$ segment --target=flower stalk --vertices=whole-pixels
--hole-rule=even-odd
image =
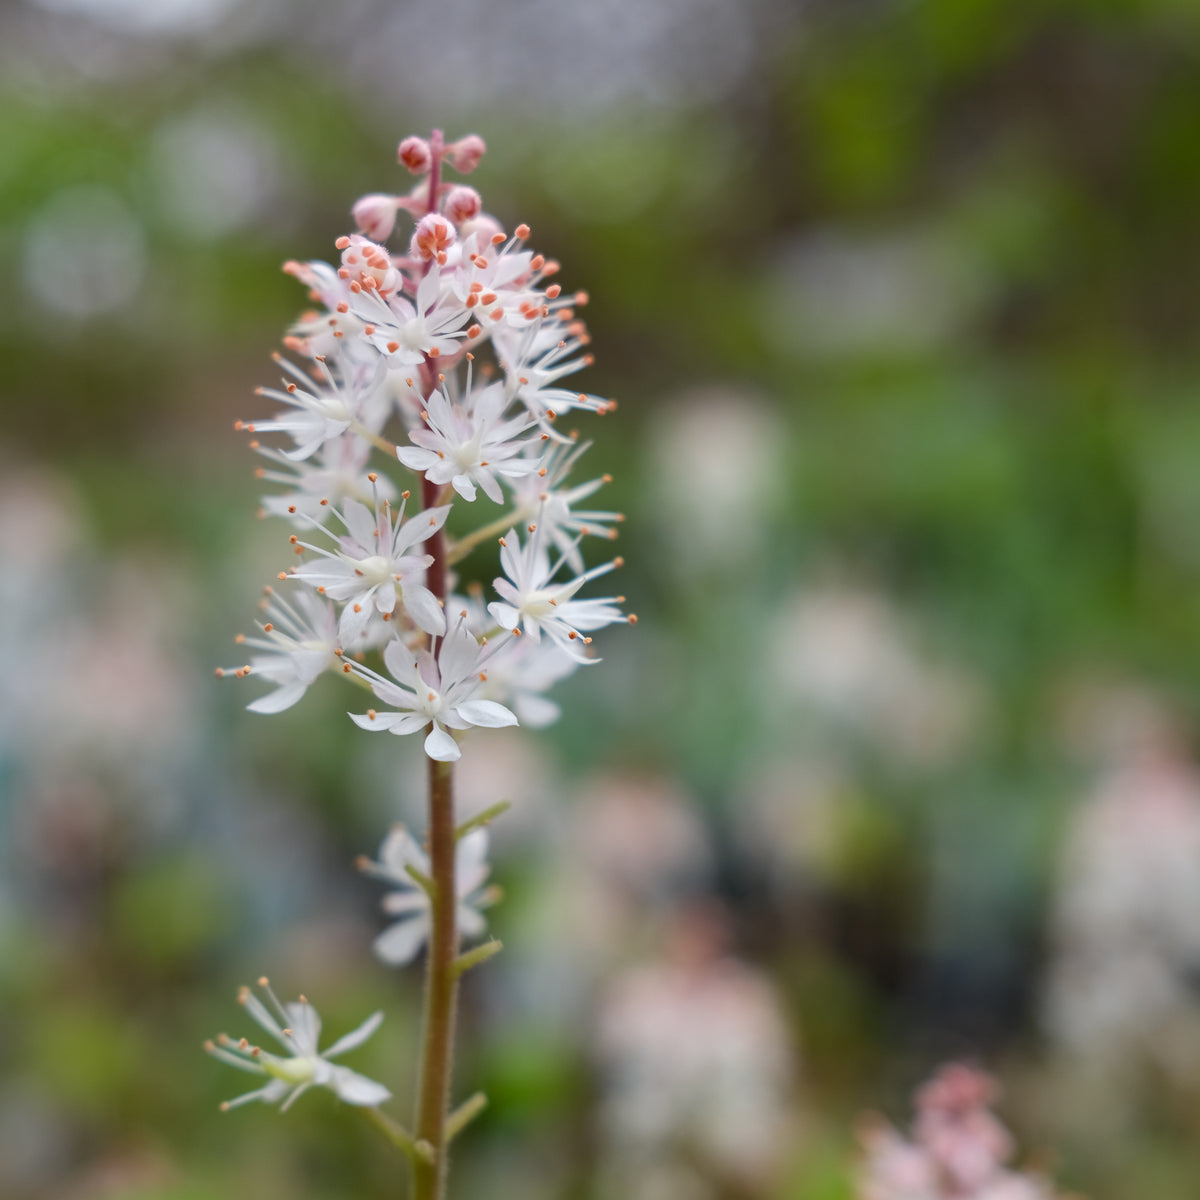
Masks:
[[[413,1159],[414,1200],[440,1200],[444,1196],[447,1167],[447,1124],[453,1063],[455,1025],[459,974],[454,970],[459,940],[456,920],[455,835],[451,763],[429,759],[428,778],[429,853],[435,890],[432,899],[432,925],[426,965],[421,1066],[419,1076],[417,1138],[432,1147],[432,1162]]]

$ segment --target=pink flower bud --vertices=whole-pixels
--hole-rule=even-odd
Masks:
[[[398,160],[414,174],[424,174],[430,170],[433,162],[431,149],[427,140],[416,136],[409,136],[400,142],[398,148]]]
[[[467,186],[456,186],[450,191],[445,200],[443,210],[446,217],[456,225],[460,225],[477,217],[481,211],[481,196],[475,189]]]
[[[337,245],[342,251],[342,266],[338,273],[342,278],[356,282],[361,286],[385,294],[394,290],[399,281],[399,274],[393,266],[389,255],[385,248],[359,234],[337,240]]]
[[[453,226],[443,215],[436,213],[429,213],[419,221],[413,234],[410,246],[410,253],[415,258],[426,261],[438,257],[440,261],[444,261],[445,251],[455,242],[456,234]]]
[[[464,242],[472,235],[476,235],[478,248],[485,252],[491,249],[492,241],[495,235],[504,233],[502,227],[495,218],[487,214],[481,214],[476,218],[463,224],[459,229],[459,233]]]
[[[472,172],[478,165],[487,148],[483,139],[477,135],[470,134],[456,142],[448,144],[443,155],[457,171],[464,174]]]
[[[399,202],[397,197],[381,194],[370,194],[360,198],[352,207],[352,215],[360,232],[373,241],[384,242],[393,232]]]

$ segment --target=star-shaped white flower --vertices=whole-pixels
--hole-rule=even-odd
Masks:
[[[357,642],[366,630],[372,609],[391,616],[399,600],[415,625],[426,633],[439,634],[445,631],[445,618],[435,595],[423,584],[424,572],[433,560],[431,555],[414,553],[415,548],[443,527],[450,505],[429,508],[404,522],[405,500],[393,518],[390,503],[377,504],[374,513],[361,503],[348,499],[336,514],[347,531],[334,551],[296,540],[296,544],[322,557],[297,566],[292,575],[332,599],[344,603],[339,623],[339,634],[346,649],[357,649]]]
[[[292,381],[284,381],[285,389],[257,388],[255,394],[276,400],[291,409],[275,416],[241,423],[241,427],[250,433],[288,432],[297,444],[294,450],[283,452],[286,458],[298,461],[307,459],[328,442],[341,436],[370,409],[385,410],[390,406],[385,398],[380,404],[381,383],[386,373],[382,365],[377,363],[374,371],[353,370],[344,378],[340,378],[329,366],[324,355],[317,360],[324,381],[318,382],[281,357],[276,360],[292,377]]]
[[[583,409],[605,414],[615,406],[614,402],[559,385],[561,379],[591,364],[592,356],[582,352],[587,334],[572,321],[566,328],[554,322],[536,324],[519,336],[502,336],[493,331],[493,339],[505,373],[505,387],[510,398],[519,400],[543,429],[560,441],[568,440],[561,434],[555,433],[549,423],[559,414],[574,409]]]
[[[396,490],[390,480],[378,476],[373,484],[366,473],[371,445],[361,438],[347,435],[326,444],[313,458],[305,461],[290,460],[282,452],[255,442],[252,447],[272,465],[256,472],[260,479],[285,486],[288,491],[263,497],[263,507],[266,512],[289,519],[296,526],[307,529],[314,523],[322,523],[348,499],[370,504],[374,497],[394,501]]]
[[[441,641],[436,663],[427,650],[413,651],[399,638],[387,644],[383,657],[394,682],[359,664],[349,664],[356,673],[370,681],[376,697],[400,711],[381,712],[373,709],[364,714],[349,714],[356,724],[369,731],[386,730],[399,735],[412,734],[433,725],[423,744],[428,757],[440,761],[454,761],[461,757],[461,750],[447,729],[462,730],[471,726],[499,727],[519,724],[516,716],[506,707],[494,701],[477,698],[487,680],[486,666],[501,641],[483,647],[467,627],[465,620],[459,619]]]
[[[365,872],[399,888],[383,897],[383,911],[400,919],[375,939],[374,951],[381,960],[391,965],[402,965],[411,961],[430,936],[432,921],[429,897],[409,872],[410,867],[427,879],[432,873],[429,858],[403,826],[396,826],[385,839],[380,849],[378,862],[362,861],[360,866]],[[490,900],[484,887],[491,869],[487,862],[488,834],[483,828],[472,831],[460,839],[455,850],[455,889],[458,902],[456,920],[459,931],[466,938],[479,937],[485,932],[486,922],[480,911]]]
[[[616,511],[578,507],[580,503],[612,480],[605,475],[569,487],[565,481],[577,461],[591,446],[591,442],[558,443],[543,457],[537,474],[519,479],[512,490],[520,513],[536,514],[541,535],[549,540],[574,572],[583,572],[584,565],[579,546],[581,536],[594,535],[614,539],[618,536],[612,525],[624,521],[624,514]]]
[[[389,368],[409,368],[421,365],[427,359],[455,353],[467,332],[462,328],[471,319],[471,311],[462,305],[449,289],[443,289],[440,269],[436,264],[431,266],[418,285],[412,301],[397,293],[384,300],[376,290],[368,288],[352,289],[351,311],[363,324],[362,338],[382,355]]]
[[[567,560],[564,555],[553,566],[536,532],[523,547],[515,531],[511,529],[501,541],[501,564],[508,578],[496,577],[494,587],[503,600],[488,605],[488,611],[503,629],[517,631],[519,627],[536,642],[543,633],[579,662],[596,662],[588,656],[585,647],[591,642],[586,632],[629,620],[616,605],[625,598],[617,596],[583,600],[574,599],[575,594],[589,580],[623,565],[623,560],[618,558],[557,584],[553,579]]]
[[[440,486],[450,482],[457,493],[469,502],[475,499],[477,485],[495,504],[504,502],[497,476],[513,478],[534,474],[539,467],[538,457],[528,455],[529,440],[518,440],[535,422],[521,418],[501,420],[509,402],[502,384],[496,383],[475,392],[469,401],[453,405],[442,389],[433,392],[422,415],[429,428],[414,430],[410,435],[413,445],[397,447],[398,460]]]
[[[338,664],[337,616],[333,606],[313,593],[300,592],[293,603],[286,600],[272,588],[267,588],[266,621],[258,623],[262,636],[239,636],[238,643],[259,650],[245,666],[216,670],[219,678],[230,674],[240,678],[250,675],[260,676],[277,686],[275,690],[253,701],[247,706],[250,711],[272,715],[292,707],[322,673]]]
[[[220,1105],[224,1111],[255,1100],[271,1103],[283,1101],[282,1110],[289,1108],[301,1094],[314,1086],[328,1087],[349,1105],[376,1106],[391,1098],[388,1088],[348,1068],[327,1060],[356,1048],[372,1035],[384,1017],[377,1011],[360,1026],[321,1052],[317,1047],[322,1023],[314,1007],[303,997],[286,1005],[279,1004],[265,977],[258,981],[275,1010],[275,1014],[245,986],[239,992],[238,999],[252,1019],[287,1051],[282,1055],[270,1053],[242,1038],[236,1041],[224,1034],[204,1045],[211,1056],[244,1071],[270,1078],[266,1085]]]

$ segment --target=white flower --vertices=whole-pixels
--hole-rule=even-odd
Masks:
[[[487,680],[486,664],[501,642],[482,647],[460,618],[441,642],[436,663],[428,651],[414,652],[397,638],[384,649],[384,660],[396,683],[360,665],[350,664],[356,672],[370,681],[376,697],[401,711],[381,712],[371,709],[365,714],[349,714],[358,726],[371,731],[386,730],[402,736],[433,726],[423,745],[429,757],[441,761],[456,761],[462,753],[447,729],[463,730],[471,726],[498,727],[518,724],[517,717],[504,705],[477,697]]]
[[[433,560],[431,555],[411,552],[441,528],[451,507],[447,505],[428,509],[404,522],[405,500],[392,518],[390,503],[377,504],[374,513],[364,505],[349,499],[336,514],[347,531],[333,551],[296,540],[296,544],[323,557],[300,565],[291,574],[344,606],[339,623],[339,636],[348,648],[365,632],[372,610],[389,615],[395,611],[398,595],[411,621],[428,634],[441,634],[445,628],[445,619],[436,597],[419,579]]]
[[[265,512],[290,518],[294,524],[308,528],[314,521],[323,523],[327,516],[349,499],[369,503],[376,497],[393,501],[397,491],[389,480],[379,476],[373,484],[369,479],[366,469],[371,450],[369,443],[358,437],[347,435],[325,444],[314,459],[302,461],[291,460],[279,451],[253,442],[251,446],[274,466],[257,470],[258,478],[287,486],[288,491],[262,498]]]
[[[311,358],[324,355],[352,358],[357,361],[374,363],[377,355],[359,336],[363,328],[362,322],[349,312],[349,302],[353,297],[347,280],[340,277],[337,270],[329,263],[318,261],[304,263],[289,261],[283,269],[309,288],[312,297],[324,305],[325,311],[307,311],[294,323],[284,342],[289,349]]]
[[[267,588],[266,621],[259,623],[262,637],[237,637],[238,644],[253,647],[264,652],[252,656],[249,665],[217,671],[218,678],[230,673],[239,678],[256,674],[276,685],[276,690],[252,702],[247,706],[250,711],[266,714],[282,712],[299,701],[316,678],[338,663],[337,617],[333,606],[312,593],[301,592],[291,604],[271,588]]]
[[[561,707],[543,694],[553,686],[574,673],[580,664],[576,659],[562,654],[550,640],[535,642],[531,637],[513,640],[489,665],[487,681],[483,691],[488,698],[495,699],[511,707],[517,716],[522,727],[535,729],[544,728],[554,723],[561,715]]]
[[[378,936],[374,944],[375,954],[390,965],[402,965],[411,961],[430,936],[432,921],[429,897],[408,872],[410,867],[427,878],[433,874],[429,858],[403,826],[395,826],[380,847],[379,862],[362,861],[359,866],[368,873],[400,889],[385,896],[383,906],[386,913],[401,918]],[[486,829],[475,829],[462,838],[455,848],[455,888],[457,900],[456,926],[467,939],[482,936],[487,923],[479,910],[487,904],[489,898],[482,890],[490,872],[487,860],[488,835]]]
[[[291,407],[294,411],[281,413],[272,418],[240,423],[250,433],[272,432],[288,432],[297,444],[296,449],[284,452],[286,459],[305,460],[327,442],[343,435],[366,410],[379,392],[384,371],[380,363],[373,372],[353,372],[349,381],[340,384],[322,356],[317,361],[326,380],[324,386],[315,382],[293,364],[278,356],[276,360],[297,382],[285,382],[285,390],[258,388],[256,394],[274,399]]]
[[[451,293],[443,296],[440,268],[434,263],[418,284],[414,303],[397,293],[386,300],[375,290],[352,284],[351,312],[364,324],[363,336],[383,357],[390,368],[420,366],[429,357],[449,356],[458,350],[458,341],[468,335],[461,328],[468,323],[471,313]]]
[[[239,991],[238,999],[253,1020],[284,1048],[286,1055],[276,1055],[251,1044],[244,1038],[236,1041],[224,1034],[204,1045],[208,1054],[241,1070],[270,1078],[266,1085],[220,1105],[224,1111],[257,1099],[270,1104],[283,1100],[282,1110],[286,1110],[304,1092],[313,1086],[328,1087],[349,1105],[376,1106],[391,1098],[387,1088],[345,1067],[326,1061],[361,1045],[379,1027],[384,1015],[377,1011],[360,1026],[323,1051],[317,1050],[322,1020],[305,997],[282,1006],[263,977],[258,981],[275,1009],[276,1017],[246,986]]]
[[[501,628],[516,631],[519,625],[535,642],[544,633],[572,657],[581,662],[598,661],[588,657],[584,648],[591,640],[583,632],[630,620],[616,606],[624,597],[578,600],[572,599],[585,582],[624,564],[620,558],[587,571],[565,582],[554,584],[553,579],[567,559],[561,556],[554,566],[536,534],[522,547],[515,531],[511,529],[501,541],[501,564],[508,578],[496,578],[493,584],[503,601],[488,604],[488,610]]]
[[[624,514],[612,510],[584,509],[574,507],[612,480],[605,475],[571,487],[565,485],[566,478],[578,459],[590,446],[590,442],[557,444],[545,457],[537,474],[521,478],[513,488],[520,512],[537,513],[537,523],[544,537],[548,538],[573,570],[580,573],[585,567],[578,547],[580,536],[597,535],[615,539],[618,533],[610,525],[624,521]]]
[[[410,436],[413,446],[397,448],[397,457],[406,467],[423,473],[430,481],[439,485],[451,483],[458,494],[468,501],[476,499],[476,484],[497,504],[504,500],[496,475],[514,478],[532,474],[538,470],[538,459],[524,456],[528,443],[516,439],[534,423],[523,419],[500,420],[509,403],[502,384],[497,383],[473,393],[471,404],[452,405],[444,390],[435,390],[429,398],[423,416],[429,429],[413,431]]]
[[[614,406],[614,402],[559,386],[559,380],[591,364],[591,354],[577,354],[584,346],[587,334],[573,323],[567,326],[565,340],[563,327],[555,321],[532,326],[520,337],[504,336],[498,329],[493,332],[493,340],[506,372],[506,387],[510,398],[519,399],[544,428],[558,414],[575,408],[604,413]]]

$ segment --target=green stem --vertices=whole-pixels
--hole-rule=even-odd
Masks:
[[[459,971],[455,970],[459,942],[456,924],[455,837],[451,765],[430,759],[429,764],[429,853],[434,887],[431,902],[432,925],[426,967],[423,1048],[419,1082],[416,1139],[430,1144],[433,1162],[413,1160],[414,1200],[442,1200],[445,1194],[447,1127]]]
[[[358,436],[369,442],[392,459],[397,459],[397,446],[380,435],[372,431],[355,419],[351,424],[351,431]]]
[[[527,505],[513,510],[483,527],[465,536],[454,543],[447,553],[447,562],[452,565],[460,561],[481,543],[493,537],[503,536],[509,529],[533,515],[534,510]]]
[[[455,834],[456,840],[460,840],[474,829],[484,827],[508,810],[511,806],[511,802],[503,799],[465,821],[456,828]]]
[[[477,1092],[454,1111],[450,1116],[447,1123],[447,1141],[451,1140],[455,1137],[478,1115],[485,1109],[488,1103],[487,1097],[482,1093]]]
[[[399,1150],[413,1163],[431,1157],[430,1148],[423,1142],[415,1140],[404,1127],[377,1107],[363,1107],[358,1110]]]

